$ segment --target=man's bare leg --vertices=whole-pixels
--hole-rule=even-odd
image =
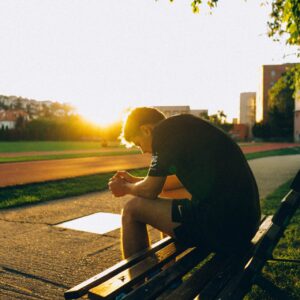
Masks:
[[[135,253],[140,251],[150,246],[148,233],[146,224],[136,221],[130,218],[124,216],[124,210],[122,213],[122,217],[121,240],[122,250],[123,260],[129,257]]]
[[[149,239],[146,224],[148,224],[154,227],[170,236],[174,236],[173,229],[179,225],[179,223],[172,222],[171,218],[172,200],[159,198],[154,200],[147,199],[138,197],[134,197],[125,204],[122,215],[122,243],[123,257],[126,258],[149,246]]]

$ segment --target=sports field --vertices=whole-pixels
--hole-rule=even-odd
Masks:
[[[107,147],[103,147],[100,142],[70,142],[66,141],[58,142],[50,142],[0,142],[0,163],[20,162],[31,161],[48,160],[63,159],[80,158],[104,156],[110,156],[130,154],[136,154],[140,152],[137,148],[128,149],[125,147],[120,145],[116,142],[110,142]]]
[[[103,147],[100,141],[89,142],[87,141],[78,142],[66,141],[38,141],[34,142],[0,142],[0,163],[7,163],[33,161],[81,158],[105,156],[116,156],[121,155],[136,154],[140,153],[139,149],[133,147],[129,149],[119,144],[117,141],[108,143],[107,147]],[[255,157],[255,153],[265,151],[275,151],[278,156],[278,150],[285,149],[290,149],[291,153],[289,154],[294,154],[295,151],[299,153],[300,144],[288,143],[240,143],[239,145],[244,153],[248,155],[250,159]]]
[[[78,150],[98,150],[103,148],[100,141],[27,141],[22,141],[18,142],[0,142],[0,153],[24,152],[34,152],[39,151],[43,152],[48,151],[55,151]],[[118,142],[109,142],[108,147],[118,147]]]

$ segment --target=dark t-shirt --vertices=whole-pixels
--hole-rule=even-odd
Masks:
[[[254,177],[248,164],[238,145],[224,132],[208,122],[194,116],[185,114],[174,116],[160,122],[153,130],[152,155],[153,155],[148,176],[166,176],[175,174],[192,196],[189,206],[190,212],[198,215],[204,227],[214,239],[222,239],[223,244],[227,240],[230,244],[230,238],[248,240],[256,230],[260,219],[260,210],[257,186]]]

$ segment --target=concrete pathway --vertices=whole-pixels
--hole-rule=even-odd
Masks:
[[[285,182],[290,178],[294,177],[300,168],[300,155],[289,155],[286,156],[269,157],[251,160],[249,162],[251,168],[255,176],[259,190],[260,198],[265,198],[269,194],[273,192],[278,186]]]
[[[121,199],[112,197],[109,192],[101,192],[29,206],[22,208],[0,210],[0,300],[10,300],[63,299],[64,290],[102,271],[120,260],[119,239],[119,231],[116,230],[103,235],[65,229],[53,226],[55,224],[101,211],[119,213],[126,197]],[[300,155],[295,156],[285,156],[265,158],[249,161],[258,183],[261,198],[274,190],[277,186],[285,182],[296,174],[300,167]],[[151,228],[151,236],[153,240],[158,240],[158,233]]]

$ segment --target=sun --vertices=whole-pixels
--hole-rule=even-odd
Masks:
[[[92,107],[89,108],[85,107],[82,110],[78,109],[78,113],[84,117],[87,120],[93,123],[102,127],[108,127],[113,124],[122,120],[123,110],[121,109],[119,110],[115,108],[107,107],[106,107],[95,109]]]

